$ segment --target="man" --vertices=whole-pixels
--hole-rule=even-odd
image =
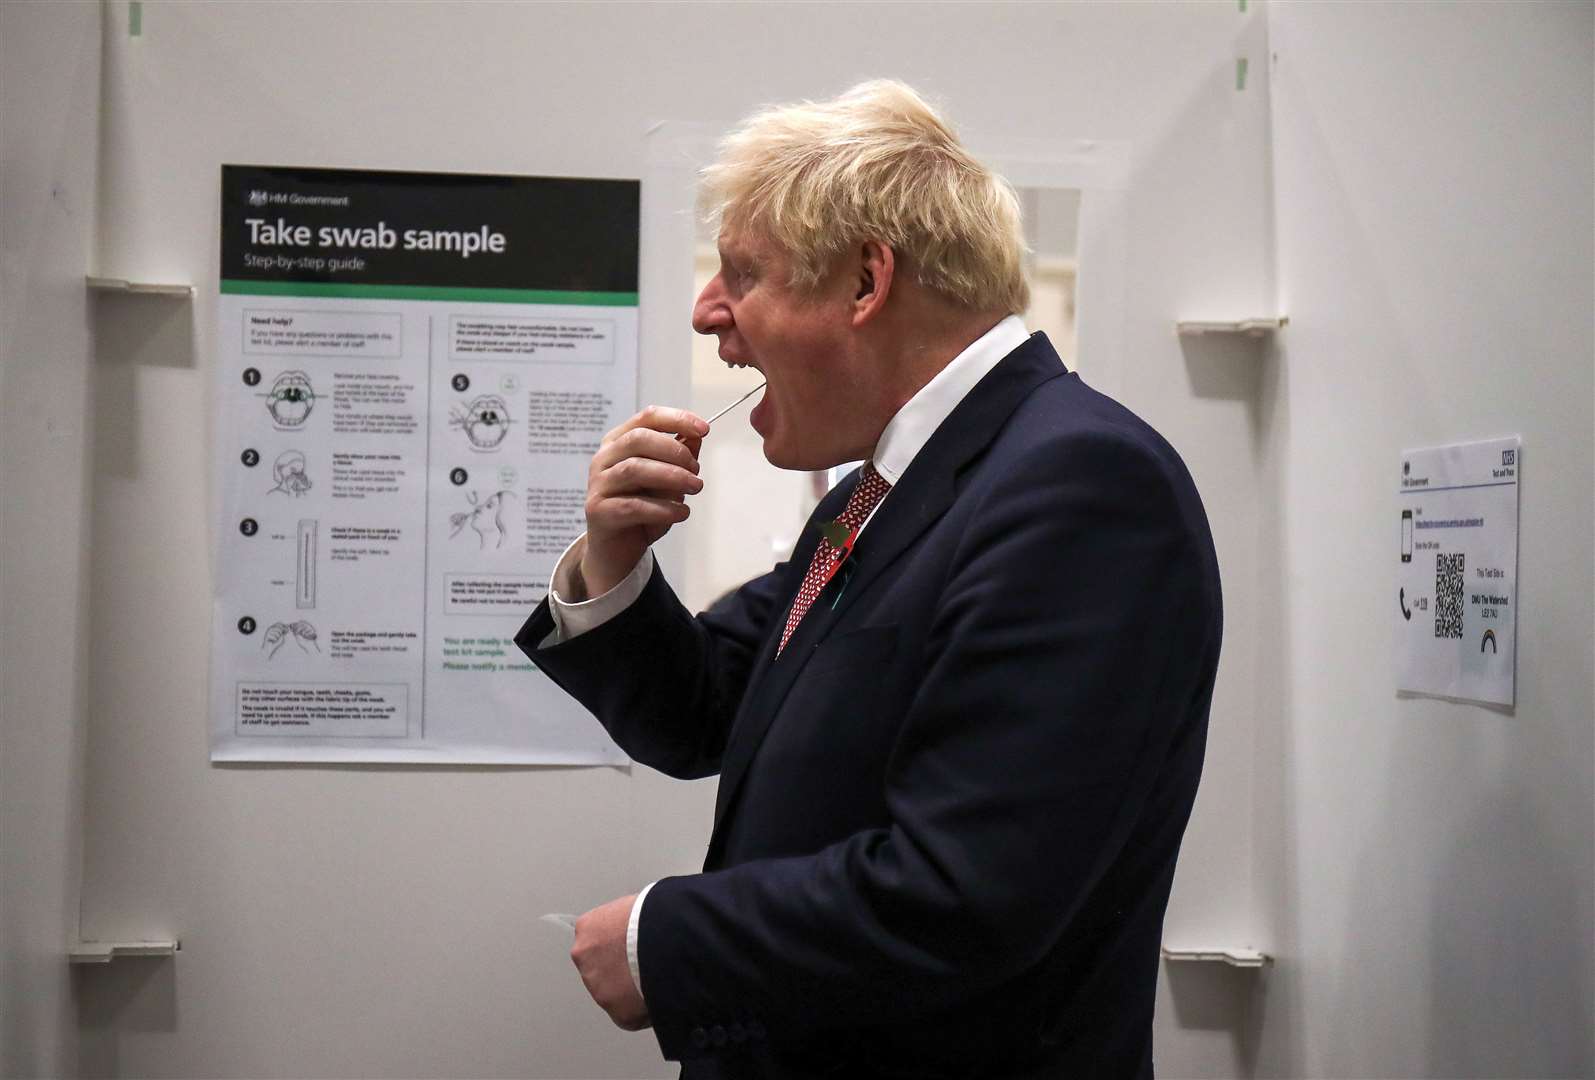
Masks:
[[[633,758],[676,777],[721,776],[704,873],[666,879],[582,916],[572,955],[591,994],[623,1028],[648,1027],[687,1077],[1150,1077],[1151,1025],[1161,923],[1201,764],[1220,638],[1219,574],[1202,506],[1180,458],[1151,428],[1067,372],[1043,335],[1027,335],[1016,315],[1027,307],[1017,202],[1010,188],[971,158],[939,117],[904,85],[872,82],[827,103],[777,108],[754,117],[727,138],[705,181],[720,222],[721,269],[696,302],[694,329],[719,337],[722,360],[759,368],[769,385],[749,418],[774,465],[808,470],[867,460],[820,503],[789,560],[696,619],[677,602],[648,546],[689,515],[685,497],[701,491],[696,452],[709,427],[690,412],[650,407],[608,435],[590,466],[586,534],[561,559],[551,592],[517,637],[529,657],[595,714]]]

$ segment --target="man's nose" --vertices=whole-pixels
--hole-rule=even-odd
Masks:
[[[721,277],[718,273],[705,287],[697,299],[692,314],[692,327],[698,333],[708,335],[730,327],[731,322],[730,313],[725,301]]]

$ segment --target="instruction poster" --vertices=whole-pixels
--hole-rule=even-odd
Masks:
[[[582,530],[587,464],[604,433],[636,410],[639,184],[633,181],[356,171],[227,165],[223,167],[215,463],[219,507],[212,650],[212,760],[607,764],[627,761],[595,721],[520,655],[511,637],[544,594],[556,559]]]
[[[1396,630],[1397,686],[1399,690],[1505,705],[1515,704],[1515,634],[1521,438],[1514,437],[1403,452],[1398,492],[1399,548]]]

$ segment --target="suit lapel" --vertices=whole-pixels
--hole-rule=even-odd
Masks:
[[[774,655],[788,608],[781,608],[756,665],[723,758],[709,856],[710,863],[718,857],[725,816],[775,715],[813,653],[859,595],[874,581],[948,509],[956,495],[958,475],[988,446],[1022,399],[1041,383],[1067,373],[1044,334],[1035,334],[1001,361],[966,396],[921,449],[860,536],[848,561],[820,593],[778,658]],[[816,513],[793,560],[806,569],[819,542],[818,525],[829,517]],[[839,491],[834,508],[845,506],[846,496]]]

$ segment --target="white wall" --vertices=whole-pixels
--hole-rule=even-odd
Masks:
[[[85,457],[90,338],[83,278],[93,237],[100,58],[100,13],[97,4],[54,9],[44,5],[0,4],[0,770],[0,1074],[7,1076],[67,1076],[77,1071],[77,1014],[63,955],[77,928],[76,896],[81,861],[85,661],[83,633],[87,483]]]
[[[1588,4],[1277,4],[1271,9],[1273,129],[1280,300],[1292,323],[1266,357],[1258,407],[1268,461],[1261,548],[1275,585],[1262,625],[1267,657],[1258,711],[1259,857],[1271,943],[1280,956],[1261,1006],[1260,1072],[1280,1076],[1589,1076],[1595,1073],[1595,697],[1592,693],[1592,439],[1594,432],[1592,149],[1595,9]],[[1394,483],[1402,448],[1514,433],[1523,434],[1516,710],[1396,697],[1388,634],[1393,618]]]
[[[206,762],[205,669],[209,630],[209,385],[214,344],[218,164],[224,162],[642,176],[645,130],[662,118],[727,125],[761,101],[830,94],[863,77],[895,74],[941,98],[970,137],[1127,140],[1133,153],[1125,394],[1186,450],[1212,510],[1232,594],[1225,675],[1215,715],[1211,762],[1170,929],[1208,942],[1248,936],[1255,908],[1250,868],[1252,619],[1245,598],[1257,547],[1246,479],[1257,470],[1245,375],[1221,369],[1197,395],[1177,378],[1183,363],[1169,325],[1178,314],[1250,311],[1267,303],[1266,82],[1259,75],[1263,15],[1226,3],[1158,6],[144,4],[142,36],[127,36],[125,4],[112,3],[107,31],[100,262],[104,274],[197,283],[192,326],[163,309],[120,309],[100,315],[94,435],[91,709],[83,915],[86,935],[180,935],[180,957],[84,973],[84,1071],[120,1075],[665,1076],[650,1037],[620,1036],[584,999],[557,938],[533,916],[592,905],[698,863],[710,816],[711,786],[673,784],[642,771],[215,768]],[[1234,1072],[1234,1040],[1225,1006],[1195,1018],[1168,1007],[1159,1023],[1159,1054],[1170,1074]],[[657,364],[687,359],[686,312],[651,311],[643,304],[651,361],[642,388],[683,382]],[[1246,92],[1234,88],[1234,56],[1250,48],[1253,76]]]

